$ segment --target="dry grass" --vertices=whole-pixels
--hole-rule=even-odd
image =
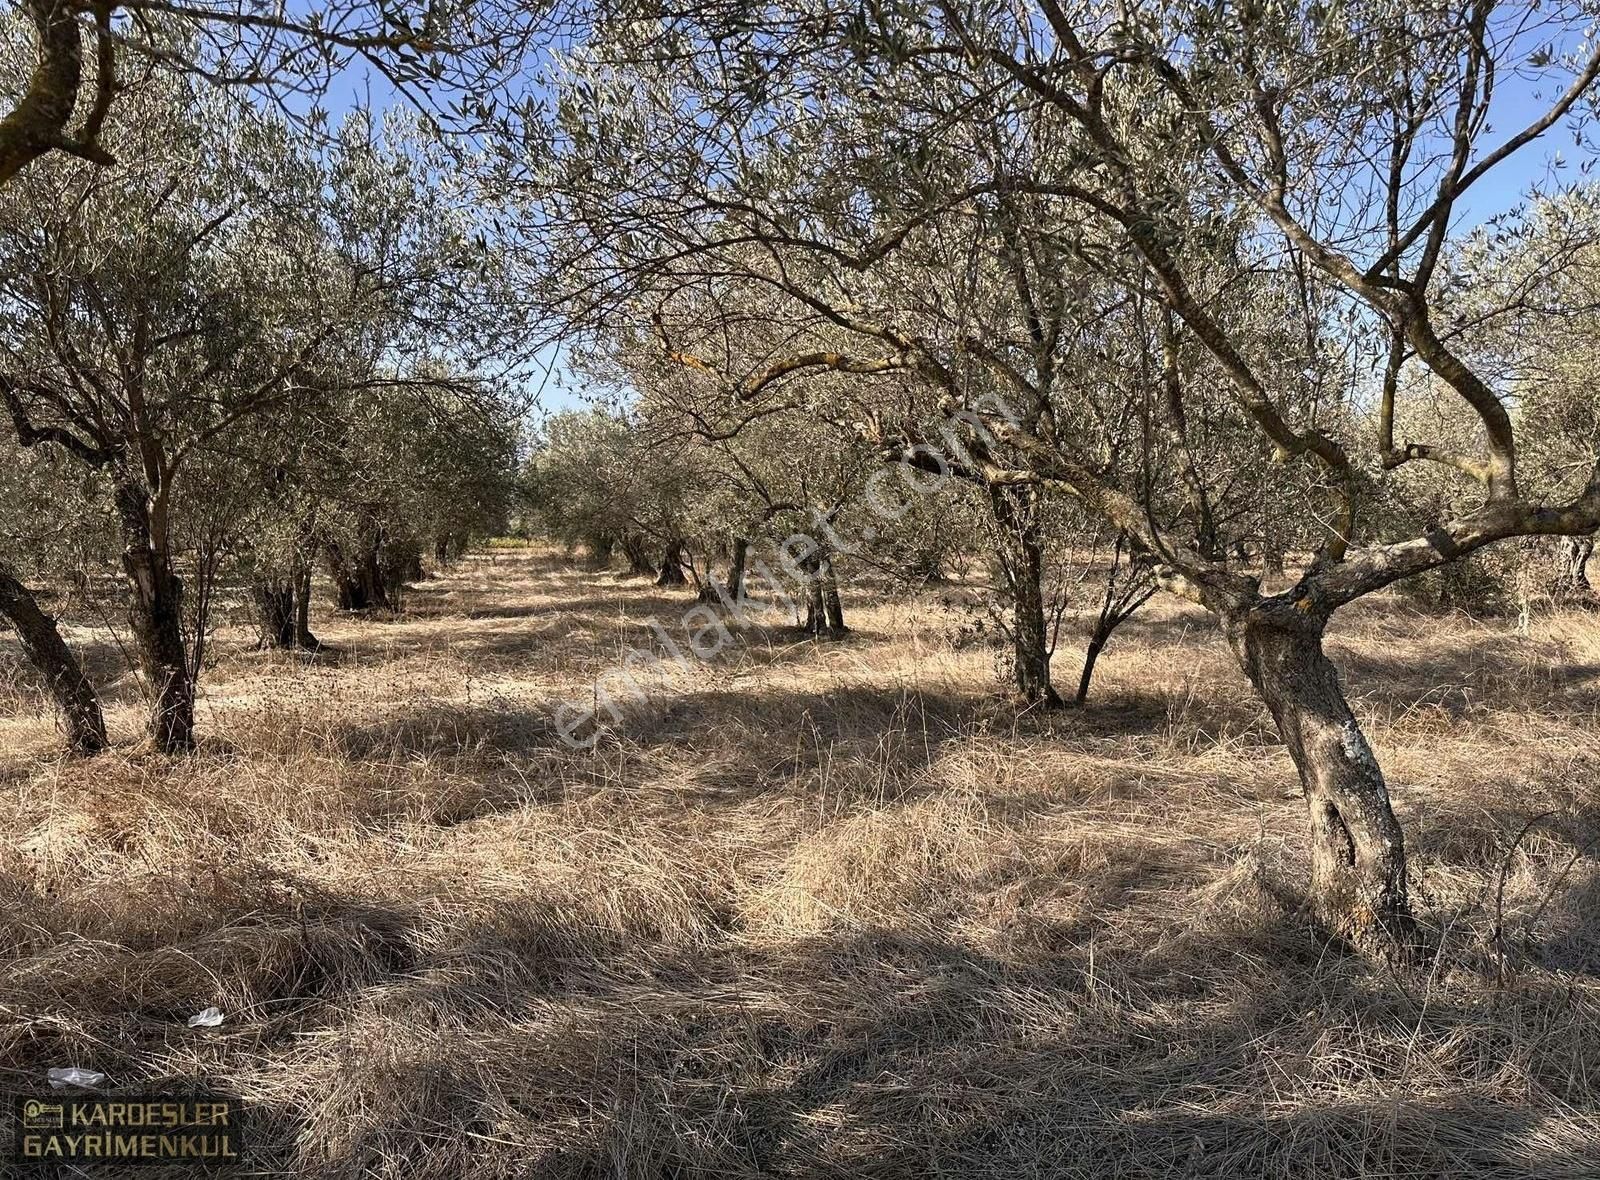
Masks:
[[[558,742],[550,713],[645,635],[645,618],[678,619],[686,599],[526,554],[500,555],[428,585],[400,621],[320,621],[339,654],[314,662],[250,652],[244,632],[224,636],[202,709],[206,751],[186,761],[130,754],[139,708],[130,684],[111,691],[124,751],[89,763],[56,758],[52,726],[25,685],[9,691],[0,725],[0,1089],[36,1088],[48,1067],[76,1063],[107,1072],[116,1088],[198,1083],[242,1094],[256,1110],[254,1174],[321,1177],[1058,1176],[1595,1176],[1600,1128],[1600,623],[1583,615],[1554,616],[1523,638],[1504,626],[1423,618],[1378,600],[1341,622],[1334,644],[1412,839],[1419,906],[1444,940],[1434,971],[1399,979],[1316,941],[1299,915],[1303,818],[1286,755],[1204,618],[1169,604],[1153,604],[1107,654],[1092,710],[1038,718],[995,703],[989,654],[953,643],[958,620],[929,601],[852,602],[855,636],[823,646],[756,631],[717,664],[677,675],[583,755]],[[220,1029],[188,1030],[185,1017],[212,1004],[228,1013]]]

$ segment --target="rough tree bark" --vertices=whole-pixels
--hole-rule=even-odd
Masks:
[[[57,707],[66,730],[69,749],[77,754],[93,754],[104,750],[108,743],[103,713],[96,693],[59,631],[56,621],[39,607],[32,593],[5,569],[0,566],[0,615],[16,630],[25,656],[40,674]]]
[[[1280,597],[1251,603],[1223,620],[1227,637],[1239,663],[1267,705],[1302,780],[1311,826],[1312,860],[1311,894],[1318,919],[1331,931],[1366,953],[1386,956],[1413,946],[1414,928],[1407,895],[1404,836],[1392,809],[1383,774],[1344,695],[1337,669],[1322,651],[1327,617],[1304,608],[1311,599]]]
[[[130,590],[129,619],[140,661],[152,689],[151,739],[163,753],[182,753],[193,749],[195,688],[182,631],[183,582],[172,567],[165,526],[165,507],[151,504],[143,489],[127,481],[114,490],[124,540],[123,565]]]
[[[831,558],[825,557],[820,562],[819,576],[826,626],[830,633],[843,634],[849,630],[845,620],[835,572]]]
[[[99,68],[103,78],[85,122],[75,134],[68,127],[78,103],[83,71],[83,8],[54,0],[25,0],[23,6],[37,34],[37,61],[24,94],[0,124],[0,185],[9,181],[29,163],[52,150],[62,150],[104,165],[113,162],[109,153],[98,144],[98,133],[115,89],[111,73],[110,6],[105,8],[99,35]]]
[[[261,636],[260,645],[265,648],[289,649],[295,647],[297,640],[295,602],[295,588],[291,579],[278,576],[258,575],[252,579],[251,592]]]
[[[656,586],[674,586],[686,584],[688,580],[683,565],[683,547],[681,542],[675,541],[668,544],[664,552],[655,581]]]
[[[1591,596],[1595,592],[1586,569],[1595,551],[1595,538],[1591,536],[1560,537],[1558,549],[1556,587],[1557,594],[1566,595]]]
[[[395,602],[390,598],[391,580],[386,576],[380,560],[380,546],[376,543],[366,545],[352,558],[335,542],[326,546],[327,563],[334,587],[336,604],[340,610],[352,612],[373,609],[395,609]]]
[[[620,540],[620,546],[628,562],[627,575],[632,576],[654,577],[656,573],[655,567],[649,560],[645,539],[636,533],[624,533]]]
[[[733,542],[730,564],[724,588],[730,602],[737,603],[743,601],[746,566],[748,558],[749,542],[747,538],[737,536]]]
[[[252,598],[256,607],[263,648],[321,650],[323,646],[310,630],[309,621],[311,586],[311,572],[309,568],[299,568],[284,576],[257,576],[252,582]]]
[[[1050,671],[1051,651],[1043,597],[1043,546],[1039,499],[1033,488],[990,488],[990,500],[997,527],[999,561],[1010,592],[1012,611],[1013,678],[1018,696],[1028,704],[1060,705],[1061,699],[1052,685]]]

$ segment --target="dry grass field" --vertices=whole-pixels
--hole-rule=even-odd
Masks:
[[[1303,801],[1269,721],[1203,615],[1163,598],[1130,622],[1106,654],[1089,710],[1025,716],[996,698],[992,654],[956,641],[963,618],[930,595],[847,599],[854,635],[824,644],[753,628],[716,663],[672,674],[585,754],[560,742],[551,711],[644,642],[652,615],[674,628],[689,596],[572,567],[545,553],[479,555],[416,590],[401,618],[316,620],[333,652],[316,659],[256,652],[244,627],[222,633],[200,711],[204,750],[191,760],[149,756],[132,744],[143,707],[106,634],[74,630],[106,688],[118,751],[90,762],[60,759],[52,720],[0,645],[0,1091],[39,1088],[48,1067],[77,1064],[108,1073],[110,1087],[206,1086],[243,1095],[255,1113],[250,1174],[424,1180],[512,1177],[1595,1177],[1600,1165],[1600,618],[1574,613],[1536,618],[1526,637],[1509,622],[1426,617],[1381,597],[1338,618],[1330,643],[1385,769],[1414,853],[1414,898],[1441,949],[1427,968],[1400,976],[1317,941],[1298,909],[1305,874]],[[188,1029],[186,1017],[213,1004],[227,1014],[217,1029]],[[1064,638],[1058,678],[1077,674]]]

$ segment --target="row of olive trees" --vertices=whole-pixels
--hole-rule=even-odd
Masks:
[[[1600,70],[1600,49],[1571,56],[1548,47],[1593,45],[1577,6],[1295,4],[1268,17],[1256,5],[891,3],[638,11],[630,4],[607,5],[550,82],[562,95],[547,143],[508,142],[500,177],[539,205],[539,271],[580,330],[654,336],[659,358],[714,381],[727,419],[712,435],[785,411],[849,426],[884,456],[916,464],[949,432],[971,480],[994,497],[996,519],[1024,519],[1040,501],[1063,496],[1129,539],[1164,586],[1211,612],[1276,723],[1306,788],[1315,908],[1329,929],[1384,955],[1412,942],[1404,840],[1381,772],[1322,644],[1333,613],[1360,597],[1514,537],[1589,535],[1600,525],[1600,468],[1592,441],[1562,432],[1571,461],[1553,462],[1531,440],[1549,421],[1518,410],[1559,387],[1522,341],[1574,307],[1541,300],[1542,280],[1569,259],[1500,237],[1490,247],[1528,250],[1524,281],[1508,287],[1473,272],[1461,214],[1468,197],[1553,128],[1584,136]],[[1526,123],[1504,127],[1496,78],[1548,83],[1548,104]],[[1281,582],[1270,571],[1291,551],[1301,558]]]
[[[398,578],[413,573],[423,545],[445,549],[502,514],[515,445],[514,421],[479,360],[497,322],[484,310],[493,276],[473,233],[473,212],[451,204],[440,157],[412,120],[352,118],[319,144],[276,119],[225,102],[174,74],[159,74],[126,90],[96,136],[124,162],[109,170],[62,155],[39,161],[0,190],[0,299],[5,306],[0,391],[13,441],[85,486],[85,510],[116,538],[132,647],[151,691],[150,739],[164,752],[190,749],[212,587],[226,560],[247,569],[269,641],[313,644],[305,612],[310,559],[326,558],[347,606],[391,605]],[[90,687],[55,626],[11,570],[0,602],[62,709],[73,748],[90,751],[105,745],[104,723]],[[51,578],[60,572],[15,540],[7,561]]]

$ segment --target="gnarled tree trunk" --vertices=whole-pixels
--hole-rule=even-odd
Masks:
[[[820,562],[819,578],[822,594],[822,601],[827,628],[832,634],[843,634],[849,630],[845,621],[835,570],[830,558],[824,557]]]
[[[259,575],[252,580],[252,598],[256,608],[261,635],[261,645],[266,648],[320,650],[323,646],[309,629],[311,574],[310,568],[298,568],[287,576]]]
[[[683,566],[683,546],[681,542],[673,541],[665,549],[655,581],[656,586],[673,586],[686,584],[688,579]]]
[[[729,601],[736,604],[744,600],[745,592],[745,576],[749,547],[748,538],[736,537],[733,541],[732,551],[729,568],[724,588]]]
[[[1593,596],[1594,589],[1586,571],[1595,549],[1595,537],[1562,537],[1558,541],[1557,570],[1554,590],[1559,595]]]
[[[643,576],[654,577],[656,573],[655,567],[649,560],[645,539],[637,533],[624,533],[620,540],[620,546],[628,562],[627,575],[632,576]]]
[[[1224,621],[1228,637],[1239,663],[1264,700],[1295,763],[1304,788],[1311,828],[1311,896],[1317,917],[1331,931],[1365,952],[1386,955],[1410,949],[1414,926],[1408,903],[1404,838],[1390,802],[1383,774],[1344,696],[1338,672],[1322,649],[1325,620],[1284,598],[1252,604]]]
[[[373,609],[395,609],[390,596],[391,582],[380,562],[380,547],[375,541],[353,556],[347,555],[339,545],[330,543],[326,549],[329,571],[334,587],[336,604],[340,610],[352,612]]]
[[[251,591],[261,635],[260,646],[267,648],[292,649],[297,643],[295,600],[295,589],[292,579],[258,574],[252,580]]]
[[[1012,672],[1017,694],[1027,704],[1059,705],[1061,701],[1052,684],[1050,672],[1051,650],[1043,597],[1043,543],[1037,494],[1030,488],[990,488],[990,500],[997,527],[999,563],[1011,597]]]
[[[55,619],[44,613],[30,591],[4,568],[0,566],[0,615],[16,630],[25,656],[40,674],[58,709],[66,730],[68,746],[74,753],[91,754],[104,750],[108,743],[103,713],[96,693],[59,631]]]
[[[162,506],[153,508],[143,489],[131,483],[122,483],[115,494],[125,544],[123,562],[130,593],[129,619],[138,654],[153,696],[149,733],[157,748],[168,754],[193,750],[195,689],[182,631],[183,582],[172,567]]]

